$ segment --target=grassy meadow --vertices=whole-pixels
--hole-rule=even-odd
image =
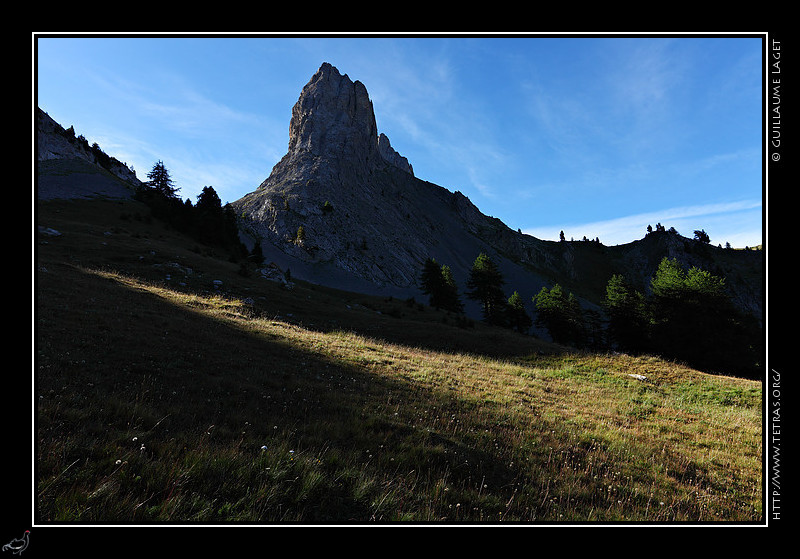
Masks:
[[[280,523],[331,524],[413,522],[450,523],[548,522],[763,523],[762,444],[762,388],[759,382],[703,373],[659,358],[579,352],[478,323],[467,325],[450,315],[416,303],[344,293],[298,282],[292,291],[254,275],[241,275],[239,264],[172,231],[150,218],[147,208],[131,201],[37,202],[36,222],[61,234],[35,233],[34,397],[35,405],[35,519],[41,523]]]

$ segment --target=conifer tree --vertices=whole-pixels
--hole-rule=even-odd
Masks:
[[[168,171],[160,159],[154,166],[147,176],[149,180],[148,185],[168,198],[177,198],[177,193],[180,188],[175,188],[174,183],[170,176]]]
[[[253,247],[247,256],[248,260],[249,260],[257,265],[261,265],[264,261],[264,255],[262,251],[262,247],[260,238],[257,238],[254,243]]]
[[[700,230],[695,230],[694,233],[694,239],[706,244],[710,243],[710,238],[708,234],[702,229]]]
[[[474,262],[467,283],[468,290],[467,295],[471,299],[481,302],[484,320],[492,324],[502,324],[505,317],[506,300],[502,290],[504,280],[498,267],[486,253],[480,253]]]
[[[669,259],[664,257],[650,281],[651,294],[650,301],[652,349],[663,356],[683,360],[695,367],[759,377],[761,355],[760,328],[755,319],[736,310],[727,291],[724,278],[696,267],[685,271],[675,258]]]
[[[442,291],[442,308],[459,314],[463,312],[463,305],[460,300],[457,286],[450,267],[446,265],[442,265],[441,270],[441,275],[443,284]]]
[[[463,312],[463,306],[460,301],[456,284],[449,266],[445,265],[439,266],[435,259],[429,257],[423,265],[423,269],[420,276],[420,286],[423,292],[429,296],[429,304],[433,307],[459,313]]]
[[[532,325],[532,320],[525,310],[522,297],[521,297],[516,289],[508,300],[508,305],[509,325],[513,328],[522,333],[526,333]]]
[[[205,186],[197,198],[196,209],[212,212],[221,212],[222,207],[221,200],[212,186]]]
[[[649,325],[646,309],[646,301],[643,295],[628,284],[622,275],[615,274],[610,279],[606,287],[606,294],[604,305],[609,320],[608,327],[609,335],[619,348],[628,351],[639,351],[644,349]]]
[[[659,351],[667,357],[679,357],[694,363],[700,362],[705,354],[711,351],[730,316],[730,307],[723,278],[715,276],[704,270],[694,267],[685,272],[676,259],[669,259],[664,257],[650,282],[652,296],[653,328],[653,338],[658,344]]]
[[[541,327],[547,328],[554,342],[580,346],[584,340],[584,328],[582,312],[579,304],[574,294],[565,292],[559,284],[555,284],[552,288],[543,287],[533,298],[537,311],[536,323]]]
[[[420,277],[420,286],[423,293],[429,296],[429,305],[440,309],[444,285],[440,268],[435,259],[431,258],[427,258],[423,265],[423,268]]]

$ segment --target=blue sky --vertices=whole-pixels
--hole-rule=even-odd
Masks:
[[[142,181],[156,162],[163,160],[183,198],[195,199],[204,186],[212,186],[226,203],[256,189],[287,150],[290,112],[303,87],[324,61],[365,85],[373,102],[378,128],[413,166],[417,177],[466,194],[484,213],[542,239],[595,237],[608,246],[643,238],[647,225],[659,222],[691,238],[695,229],[705,229],[714,244],[750,246],[762,243],[762,116],[762,37],[522,37],[257,37],[65,37],[34,36],[34,101],[64,127],[71,126],[110,155],[133,166]]]

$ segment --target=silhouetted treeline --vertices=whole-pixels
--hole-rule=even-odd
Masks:
[[[598,350],[618,350],[636,354],[652,354],[684,362],[700,370],[752,377],[760,377],[763,342],[762,330],[756,319],[737,310],[731,302],[723,278],[697,268],[683,270],[675,259],[664,258],[650,281],[648,295],[637,291],[621,275],[615,275],[608,281],[602,313],[586,309],[579,304],[577,297],[557,284],[543,288],[531,298],[535,306],[534,320],[526,313],[522,298],[516,290],[507,300],[503,291],[504,279],[492,259],[482,252],[474,263],[468,279],[466,296],[480,303],[485,322],[527,333],[533,323],[548,332],[553,341],[579,348]],[[432,306],[463,313],[457,289],[447,268],[430,259],[426,263],[420,278],[423,291],[429,295]],[[446,281],[440,271],[445,270]]]
[[[235,212],[229,204],[222,205],[220,198],[211,186],[205,186],[194,205],[188,197],[184,202],[177,195],[178,188],[174,188],[172,181],[162,163],[158,162],[149,175],[151,181],[145,183],[137,190],[135,198],[150,207],[153,216],[167,223],[172,227],[205,245],[216,247],[227,250],[234,260],[248,256],[247,248],[240,242]]]
[[[56,123],[56,131],[68,140],[72,144],[78,146],[88,153],[92,154],[97,164],[105,169],[113,172],[115,166],[124,166],[130,168],[124,163],[105,153],[96,142],[90,145],[88,141],[82,134],[76,135],[73,125],[66,129]]]
[[[507,299],[502,289],[505,282],[497,266],[487,254],[481,252],[473,263],[467,283],[467,297],[480,303],[484,321],[493,325],[515,329],[526,334],[531,325],[531,320],[524,308],[522,297],[516,290]],[[429,296],[429,305],[458,314],[463,314],[464,309],[457,286],[448,265],[439,265],[433,258],[427,258],[420,276],[420,286],[423,292]]]
[[[631,287],[622,276],[614,275],[607,284],[605,308],[608,319],[609,343],[622,350],[633,353],[652,353],[682,361],[703,370],[753,377],[760,377],[762,365],[763,331],[755,318],[736,309],[727,293],[724,278],[695,267],[685,271],[675,259],[664,258],[650,281],[649,294],[645,295]]]

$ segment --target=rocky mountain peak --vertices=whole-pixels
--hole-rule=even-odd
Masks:
[[[289,153],[301,154],[307,152],[315,156],[322,156],[335,154],[337,158],[349,156],[369,160],[377,153],[377,128],[372,103],[364,86],[360,81],[352,82],[346,74],[342,75],[337,69],[328,63],[324,63],[305,86],[293,108],[290,129]]]
[[[302,268],[302,264],[326,265],[325,278],[338,271],[378,285],[415,286],[417,269],[445,233],[443,224],[446,218],[431,215],[431,204],[441,204],[447,216],[456,215],[450,207],[450,192],[415,178],[411,164],[393,148],[386,134],[378,133],[372,102],[363,83],[352,80],[329,63],[324,63],[303,88],[292,110],[288,151],[257,189],[233,203],[250,237],[261,239],[264,247],[273,246],[281,252],[270,257],[279,261],[282,254],[291,259],[293,272]]]
[[[280,166],[309,164],[311,160],[323,159],[329,163],[338,163],[339,172],[345,167],[360,174],[366,173],[382,162],[387,162],[409,173],[414,174],[409,162],[392,148],[385,134],[378,134],[372,102],[363,83],[351,79],[329,63],[324,62],[302,90],[299,99],[293,107],[289,130],[289,148],[285,159]]]

